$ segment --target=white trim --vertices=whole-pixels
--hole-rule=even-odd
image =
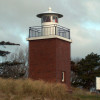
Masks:
[[[73,40],[69,39],[56,35],[49,35],[45,36],[35,37],[28,38],[26,39],[27,41],[34,40],[44,39],[57,38],[65,41],[72,42],[72,41]]]
[[[100,77],[96,77],[96,90],[100,90]]]

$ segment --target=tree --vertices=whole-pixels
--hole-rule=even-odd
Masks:
[[[7,60],[15,62],[15,61],[21,64],[17,66],[19,67],[17,68],[19,68],[20,65],[20,68],[24,74],[23,73],[24,76],[23,77],[27,78],[28,76],[28,48],[24,48],[24,49],[21,48],[18,52],[12,53],[8,59],[6,57]]]
[[[0,42],[1,47],[2,46],[9,45],[19,45],[21,44],[16,44],[14,43],[2,41],[3,42]],[[4,51],[0,50],[0,56],[6,56],[6,55],[11,53],[8,51]]]
[[[95,83],[97,75],[99,78],[100,76],[100,55],[99,55],[92,53],[90,54],[88,54],[85,58],[80,60],[77,64],[74,64],[73,68],[72,66],[72,70],[75,74],[75,78],[72,82],[73,87],[74,86],[81,87],[87,89],[91,90],[89,89],[94,88],[95,88],[96,83],[95,85]]]
[[[21,59],[22,55],[21,53],[19,54],[20,58],[19,58],[15,59],[13,56],[13,59],[8,60],[10,61],[7,61],[0,63],[0,76],[4,78],[10,78],[8,77],[13,78],[17,78],[22,77],[25,73],[25,67],[24,69],[25,64],[24,66],[25,62],[23,62],[24,60],[22,62],[22,57]],[[6,42],[2,41],[1,43],[0,41],[0,45],[5,47],[5,45],[18,45],[19,47],[19,44],[12,43],[10,42]],[[4,57],[8,55],[9,54],[11,53],[8,51],[4,51],[0,50],[0,56]],[[21,60],[19,61],[18,59],[19,59]]]
[[[78,64],[73,61],[71,61],[71,82],[74,83],[77,76],[75,72],[77,67],[76,65]]]
[[[8,61],[10,62],[5,62],[0,64],[0,66],[2,70],[2,74],[0,76],[4,78],[15,78],[16,79],[20,77],[21,78],[25,73],[25,71],[22,66],[22,63],[21,63],[14,61],[12,62]]]
[[[6,55],[11,53],[7,51],[1,51],[0,49],[0,56],[6,56]]]

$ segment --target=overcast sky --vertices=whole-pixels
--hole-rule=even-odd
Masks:
[[[76,57],[84,57],[88,54],[92,52],[99,54],[100,54],[100,0],[0,0],[0,41],[8,41],[16,43],[20,43],[22,47],[24,47],[28,45],[28,41],[27,43],[26,39],[27,38],[29,33],[28,32],[29,27],[32,26],[41,25],[41,20],[35,16],[39,13],[44,12],[48,10],[48,7],[51,7],[53,11],[63,14],[64,16],[63,18],[59,19],[59,25],[69,28],[71,31],[71,38],[73,42],[72,41],[71,48],[71,55],[73,58]]]

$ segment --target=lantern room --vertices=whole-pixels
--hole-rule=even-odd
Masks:
[[[49,7],[48,11],[46,12],[42,12],[44,13],[37,14],[37,17],[41,18],[42,34],[45,35],[55,35],[57,30],[58,18],[64,17],[62,16],[64,15],[51,11],[53,10]]]
[[[42,19],[41,20],[42,25],[47,24],[57,24],[58,22],[58,18],[64,17],[62,16],[64,15],[51,11],[53,10],[49,7],[48,11],[46,12],[41,13],[36,16]]]
[[[53,16],[49,15],[46,15],[42,17],[41,22],[42,23],[49,22],[52,23],[50,22],[57,23],[58,23],[58,16],[52,15]]]
[[[38,37],[38,38],[42,36],[48,36],[46,37],[50,36],[48,37],[56,36],[60,36],[60,38],[63,37],[67,39],[71,42],[70,37],[70,29],[67,28],[59,25],[58,22],[59,22],[59,18],[62,18],[63,16],[63,15],[56,12],[52,11],[53,10],[49,7],[48,11],[38,14],[37,15],[38,18],[41,18],[41,26],[37,26],[31,27],[29,29],[29,39],[34,37]]]

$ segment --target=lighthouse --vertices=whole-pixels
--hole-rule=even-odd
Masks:
[[[62,18],[63,16],[63,15],[53,11],[51,10],[53,9],[49,8],[48,11],[38,14],[37,15],[38,18],[41,18],[41,26],[37,26],[29,27],[29,36],[27,39],[29,42],[29,78],[33,79],[34,80],[42,80],[50,82],[56,82],[65,83],[70,89],[70,74],[71,70],[70,65],[70,45],[72,41],[71,42],[70,33],[70,29],[67,28],[59,25],[58,22],[59,22],[59,18]]]

